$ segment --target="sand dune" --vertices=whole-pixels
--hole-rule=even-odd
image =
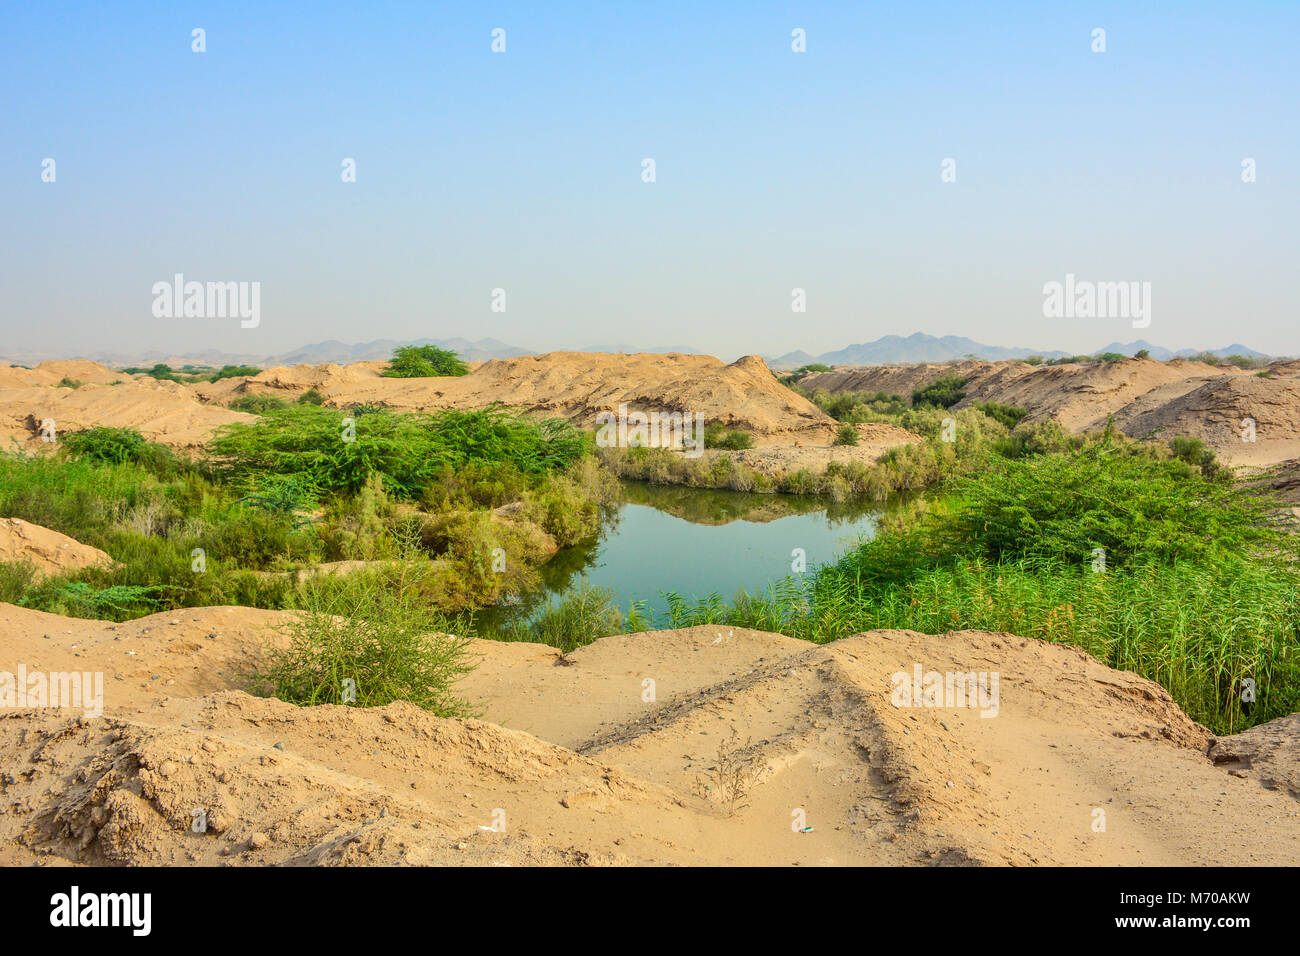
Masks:
[[[607,638],[566,656],[541,645],[475,642],[479,665],[460,688],[482,711],[481,720],[442,720],[402,703],[369,710],[335,707],[300,708],[236,690],[284,613],[241,608],[189,609],[112,626],[0,605],[0,669],[102,670],[106,677],[104,716],[53,710],[4,711],[0,746],[5,812],[0,815],[0,861],[84,863],[537,864],[1258,864],[1300,862],[1300,808],[1295,717],[1217,741],[1184,716],[1157,684],[1107,668],[1072,649],[985,632],[871,632],[819,647],[769,633],[701,627]],[[933,668],[1000,672],[997,717],[966,708],[898,708],[890,701],[891,673]],[[729,816],[712,769],[727,740],[754,763],[744,806]],[[199,809],[207,832],[189,829]]]
[[[253,416],[202,403],[189,389],[177,383],[144,377],[133,379],[128,377],[119,384],[87,384],[74,389],[39,385],[0,386],[0,443],[16,442],[27,449],[39,449],[46,444],[42,438],[42,423],[49,421],[54,424],[55,436],[97,426],[128,427],[137,429],[146,439],[181,449],[199,449],[221,425],[236,421],[253,421]]]

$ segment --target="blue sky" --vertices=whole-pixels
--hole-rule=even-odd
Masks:
[[[818,352],[892,333],[960,334],[994,344],[1087,351],[1140,337],[1175,348],[1243,343],[1273,353],[1300,354],[1295,290],[1300,147],[1300,5],[1293,3],[760,4],[755,3],[465,4],[5,4],[0,13],[0,195],[5,221],[0,259],[0,350],[217,349],[261,355],[324,339],[490,336],[531,348],[684,344],[720,354]],[[1137,332],[1123,319],[1045,319],[1042,285],[1065,276],[1152,283],[1152,326]],[[261,324],[253,330],[226,319],[155,319],[150,287],[179,271],[189,279],[261,282]],[[808,312],[791,313],[792,288],[807,290]],[[1258,182],[1241,182],[1242,158],[1256,159]],[[492,289],[506,289],[506,313],[490,312]],[[340,181],[343,158],[357,160],[357,182]],[[941,162],[956,159],[957,182],[940,182]],[[806,30],[807,53],[791,52],[793,28]],[[494,27],[506,29],[506,53],[490,51]],[[1091,52],[1093,28],[1106,29],[1106,53]],[[206,30],[206,53],[191,52],[193,28]],[[655,159],[657,182],[641,182],[644,157]],[[45,157],[57,161],[55,183],[40,181]]]

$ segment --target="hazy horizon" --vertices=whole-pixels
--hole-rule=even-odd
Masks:
[[[9,106],[0,169],[9,222],[0,263],[0,351],[280,354],[313,342],[486,336],[539,352],[597,342],[653,347],[681,343],[716,355],[820,353],[894,334],[962,335],[990,345],[1091,352],[1108,342],[1144,339],[1172,349],[1244,345],[1274,355],[1300,354],[1293,293],[1300,132],[1292,117],[1300,87],[1292,51],[1300,14],[1295,5],[1050,9],[1018,4],[996,14],[951,3],[883,10],[663,3],[647,9],[499,4],[485,12],[400,4],[362,11],[306,6],[101,10],[88,4],[8,9],[0,39],[0,87]],[[255,328],[227,318],[158,318],[152,288],[178,274],[199,282],[258,283],[261,311]],[[1148,326],[1122,318],[1045,318],[1044,285],[1073,275],[1084,281],[1150,283]],[[791,311],[793,289],[805,290],[806,312]],[[1106,52],[1092,52],[1094,28],[1105,29]],[[492,52],[493,29],[505,29],[505,52]],[[491,311],[495,289],[505,289],[506,311]],[[643,159],[655,160],[655,182],[643,182]],[[192,52],[194,29],[204,29],[205,52]],[[806,52],[792,51],[794,29],[805,32]],[[356,182],[343,182],[344,161],[355,160]],[[942,181],[947,159],[955,160],[956,181]],[[1242,181],[1247,158],[1258,178]]]

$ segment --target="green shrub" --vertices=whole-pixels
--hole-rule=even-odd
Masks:
[[[468,374],[469,368],[454,351],[444,349],[431,345],[424,346],[405,346],[396,348],[390,365],[382,374],[387,377],[397,377],[402,378],[425,377],[460,376]]]
[[[1004,425],[1009,429],[1014,429],[1029,412],[1024,408],[992,402],[975,403],[973,407]]]
[[[739,430],[728,430],[720,423],[715,422],[708,425],[705,430],[704,442],[705,448],[715,448],[729,450],[743,450],[753,447],[753,438],[749,433]]]
[[[296,400],[298,405],[322,406],[325,400],[325,396],[315,387],[311,387],[301,394]]]
[[[281,627],[288,646],[270,650],[267,665],[253,679],[266,694],[297,705],[344,704],[373,708],[402,699],[442,717],[468,716],[471,709],[453,694],[454,683],[471,668],[467,655],[470,638],[448,632],[465,633],[460,622],[450,621],[429,606],[421,582],[427,571],[410,567],[395,580],[365,573],[309,578],[303,585],[297,602],[301,610]]]
[[[264,394],[245,394],[229,401],[227,407],[233,410],[253,414],[264,414],[270,411],[282,409],[289,407],[289,403],[279,396]]]
[[[929,406],[949,408],[961,401],[966,395],[964,387],[969,379],[955,374],[945,374],[928,385],[914,390],[912,396],[912,404],[914,408]]]
[[[598,639],[623,632],[623,616],[616,603],[614,593],[608,589],[592,586],[585,579],[559,603],[551,602],[530,623],[511,623],[500,636],[505,640],[537,642],[554,647],[566,654],[579,647],[587,645]]]
[[[588,440],[569,423],[554,419],[530,420],[496,407],[472,411],[444,410],[433,415],[399,414],[384,410],[354,418],[337,409],[299,407],[270,411],[255,422],[228,424],[208,443],[214,473],[235,477],[268,473],[298,476],[305,485],[325,493],[356,494],[373,474],[382,476],[389,491],[410,499],[450,469],[458,469],[475,462],[511,464],[520,472],[533,477],[565,468],[585,454]],[[352,418],[351,428],[344,427],[344,418]]]
[[[63,451],[72,459],[113,464],[132,463],[142,465],[155,474],[170,475],[180,471],[182,466],[174,452],[164,446],[147,442],[136,429],[100,426],[63,435],[60,440]]]
[[[263,370],[257,367],[249,365],[231,365],[227,364],[210,376],[210,381],[215,382],[226,378],[239,377],[251,377],[257,375]]]
[[[843,424],[837,429],[833,444],[839,446],[857,446],[859,443],[859,436],[856,428],[851,424]]]

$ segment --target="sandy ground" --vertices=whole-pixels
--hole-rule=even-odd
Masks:
[[[285,614],[244,608],[191,609],[120,624],[79,621],[0,604],[0,669],[104,671],[104,716],[51,709],[0,709],[0,863],[405,864],[1242,864],[1300,863],[1300,750],[1295,716],[1219,741],[1186,718],[1155,683],[1106,668],[1078,651],[1000,634],[873,632],[819,647],[774,634],[703,627],[606,638],[566,656],[540,645],[475,642],[480,665],[460,686],[482,720],[441,720],[402,703],[374,709],[302,708],[249,696],[236,688]],[[898,708],[890,700],[890,674],[925,669],[999,672],[998,716],[967,708]],[[741,807],[728,815],[714,769],[728,740],[754,771]],[[206,832],[191,832],[198,810]]]

